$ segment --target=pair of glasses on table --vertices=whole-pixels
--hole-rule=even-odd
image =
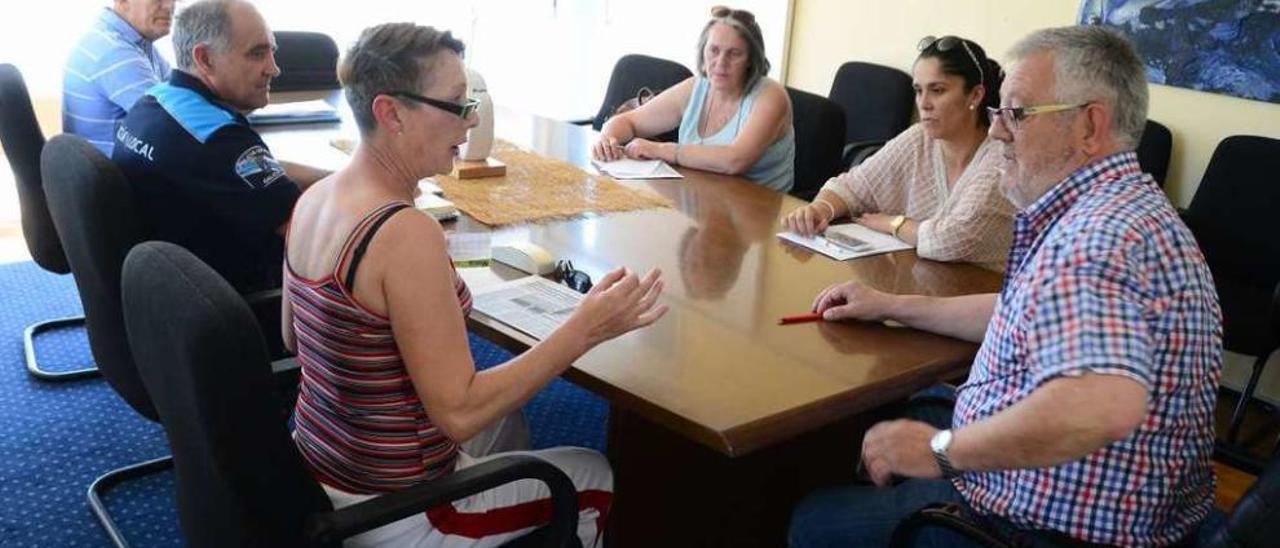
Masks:
[[[576,269],[571,261],[567,260],[561,260],[556,262],[554,271],[551,274],[552,279],[567,286],[572,289],[584,294],[590,291],[593,286],[592,278],[585,272]]]

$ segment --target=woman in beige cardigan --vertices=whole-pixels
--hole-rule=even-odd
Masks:
[[[894,236],[916,247],[919,257],[936,260],[970,262],[995,270],[1003,270],[1011,241],[1011,226],[1014,209],[999,189],[997,168],[1000,158],[1000,143],[987,138],[986,106],[999,106],[998,92],[1003,76],[998,64],[987,58],[982,48],[972,41],[952,36],[940,38],[927,37],[919,43],[921,52],[913,68],[913,84],[920,121],[893,139],[862,164],[828,181],[813,202],[793,211],[784,218],[786,228],[805,235],[820,233],[832,220],[848,214],[859,224]]]

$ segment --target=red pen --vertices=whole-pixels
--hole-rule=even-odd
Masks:
[[[783,325],[819,321],[823,320],[823,316],[821,312],[811,312],[811,313],[782,317],[777,324]]]

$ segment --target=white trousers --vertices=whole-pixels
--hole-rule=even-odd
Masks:
[[[348,548],[383,547],[387,546],[424,548],[494,547],[528,533],[549,522],[552,508],[549,490],[542,482],[535,480],[519,480],[350,538],[343,544]],[[586,448],[560,447],[535,451],[517,450],[529,447],[528,425],[522,413],[517,411],[462,445],[456,469],[460,470],[503,455],[524,454],[542,458],[566,473],[578,490],[579,514],[578,534],[584,548],[599,546],[612,497],[612,471],[606,459],[597,452]],[[336,509],[371,499],[377,496],[347,493],[327,486],[323,487]]]

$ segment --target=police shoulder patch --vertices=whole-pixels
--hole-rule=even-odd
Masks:
[[[274,183],[285,175],[285,171],[278,161],[274,158],[268,149],[260,145],[256,145],[244,151],[235,162],[235,172],[242,180],[252,188],[258,189],[265,188]]]

